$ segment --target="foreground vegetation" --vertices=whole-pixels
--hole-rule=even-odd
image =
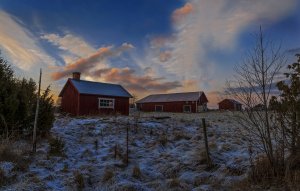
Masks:
[[[19,79],[15,77],[14,72],[11,67],[4,58],[0,56],[0,140],[5,139],[21,137],[28,137],[32,136],[32,132],[35,112],[37,100],[37,89],[36,84],[33,79]],[[38,128],[37,135],[43,135],[47,134],[50,130],[52,126],[54,119],[54,108],[52,96],[50,92],[50,87],[48,87],[43,92],[40,98],[40,103],[38,123],[37,124]]]

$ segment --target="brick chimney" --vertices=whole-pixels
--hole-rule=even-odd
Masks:
[[[81,73],[79,72],[73,72],[73,79],[76,80],[80,80],[80,77]]]

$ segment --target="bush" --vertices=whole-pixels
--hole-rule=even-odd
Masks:
[[[168,142],[168,138],[166,134],[164,134],[159,137],[159,142],[162,146],[166,146],[166,145]]]
[[[6,179],[4,171],[0,168],[0,187],[4,185],[6,181]]]
[[[48,154],[51,156],[65,156],[64,152],[64,148],[65,144],[63,140],[59,138],[50,138],[49,141],[50,149]]]
[[[14,77],[14,72],[11,67],[0,55],[0,123],[0,136],[21,135],[32,135],[31,130],[32,132],[33,126],[36,106],[37,98],[37,87],[35,82],[31,79],[28,80],[24,78],[22,79],[18,79]],[[39,115],[38,122],[38,134],[42,135],[47,134],[52,126],[54,119],[54,105],[52,97],[50,94],[50,87],[48,87],[41,96],[40,101]]]
[[[85,185],[84,184],[84,178],[82,174],[78,171],[75,171],[74,174],[74,180],[77,186],[78,191],[79,190],[82,190],[83,189]]]
[[[109,169],[105,169],[102,180],[104,182],[106,182],[112,179],[114,175],[113,171]]]
[[[132,177],[137,178],[135,179],[140,179],[142,174],[139,166],[134,166],[133,170],[132,171]]]
[[[14,152],[12,148],[7,145],[5,145],[0,148],[0,161],[2,161],[11,162],[15,164],[14,169],[14,170],[21,171],[26,171],[28,168],[31,161],[29,158],[25,158],[22,154],[18,154]]]

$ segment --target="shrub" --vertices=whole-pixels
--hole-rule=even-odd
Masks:
[[[267,157],[263,156],[263,157],[258,158],[251,170],[250,173],[250,178],[252,182],[257,183],[270,183],[269,181],[274,177],[274,173],[271,166],[269,161]]]
[[[64,146],[65,144],[62,139],[58,138],[51,138],[47,141],[49,141],[50,149],[48,154],[51,156],[65,156],[64,151]]]
[[[139,166],[137,165],[135,166],[134,167],[132,171],[132,177],[137,178],[135,179],[140,179],[142,174]]]
[[[169,183],[169,187],[172,188],[179,187],[180,185],[180,180],[176,178],[173,178]]]
[[[74,180],[78,190],[82,190],[83,189],[85,185],[84,184],[84,178],[82,174],[78,171],[75,171],[73,175],[74,175]]]
[[[0,187],[4,185],[6,181],[6,179],[4,171],[0,168]]]
[[[11,162],[15,164],[14,169],[15,170],[26,171],[28,168],[31,161],[30,158],[26,158],[22,155],[21,154],[17,154],[12,148],[7,145],[3,145],[1,149],[0,147],[0,161],[2,161]]]
[[[105,169],[102,180],[104,182],[106,182],[110,180],[114,177],[114,175],[113,171],[109,169]]]
[[[162,146],[166,146],[166,145],[168,142],[168,138],[166,134],[164,134],[159,137],[159,142]]]
[[[15,78],[14,73],[10,65],[8,65],[6,60],[0,55],[0,118],[1,116],[0,125],[0,136],[3,135],[7,136],[16,135],[25,135],[29,136],[31,131],[32,131],[35,113],[36,104],[37,100],[37,87],[35,82],[31,79],[28,80],[24,78],[20,79]],[[53,124],[54,118],[54,105],[52,97],[50,94],[50,88],[48,87],[41,96],[40,102],[39,117],[38,122],[39,130],[37,133],[42,135],[48,133]]]

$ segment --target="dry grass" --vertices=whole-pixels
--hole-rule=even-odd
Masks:
[[[61,157],[65,156],[64,149],[65,144],[63,140],[59,138],[56,138],[50,137],[48,140],[50,147],[50,149],[48,153],[49,156],[61,156]]]
[[[171,189],[172,188],[180,187],[180,180],[178,178],[175,178],[171,179],[171,180],[168,185]]]
[[[0,187],[4,185],[6,182],[6,177],[4,172],[0,167]]]
[[[82,190],[85,186],[84,181],[84,177],[79,171],[75,171],[73,174],[75,183],[78,190]]]
[[[272,168],[267,157],[263,156],[263,157],[258,158],[255,163],[255,166],[251,169],[250,174],[250,179],[255,183],[269,183],[271,179],[272,181],[273,173]]]
[[[111,180],[114,176],[114,172],[111,170],[107,168],[106,168],[103,175],[102,180],[103,182],[107,182]]]
[[[298,154],[298,155],[290,157],[287,161],[285,176],[285,180],[293,187],[295,186],[299,186],[300,184],[300,154]]]
[[[161,134],[158,141],[160,145],[161,143],[162,146],[166,146],[168,142],[168,138],[166,134],[162,134],[162,136]]]
[[[174,131],[173,136],[174,134],[174,138],[173,141],[178,141],[182,139],[188,140],[192,138],[185,133],[180,131]]]
[[[136,178],[137,179],[141,179],[142,174],[139,166],[137,165],[133,167],[132,173],[132,177]]]
[[[22,153],[17,153],[12,147],[12,145],[8,144],[4,144],[6,145],[1,145],[0,152],[0,161],[2,161],[11,162],[15,164],[14,170],[17,171],[25,171],[28,169],[29,165],[31,162],[30,158],[26,157],[26,154],[28,154],[24,152]]]

